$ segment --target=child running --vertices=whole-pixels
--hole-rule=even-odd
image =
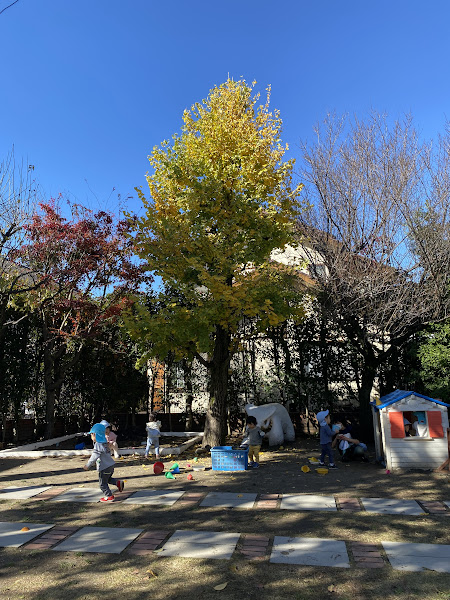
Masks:
[[[105,434],[105,427],[99,423],[92,426],[90,432],[92,441],[94,442],[94,446],[92,454],[89,460],[83,469],[88,471],[95,463],[97,468],[100,488],[104,495],[99,501],[102,502],[114,501],[114,496],[109,487],[110,483],[116,486],[121,493],[124,488],[124,484],[123,480],[116,479],[112,477],[114,471],[115,461],[111,456]]]
[[[154,446],[156,459],[159,460],[160,456],[159,451],[159,442],[161,423],[157,418],[157,414],[153,412],[149,414],[149,421],[146,425],[147,437],[147,443],[145,451],[144,457],[147,458],[152,445]]]
[[[325,466],[325,457],[328,456],[329,462],[329,468],[334,469],[338,469],[334,461],[334,457],[332,449],[332,441],[334,433],[330,427],[331,418],[328,410],[324,411],[321,411],[315,415],[320,427],[320,443],[322,450],[319,465],[321,466]]]

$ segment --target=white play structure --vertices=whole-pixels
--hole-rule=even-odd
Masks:
[[[253,404],[247,404],[245,408],[247,414],[256,418],[258,426],[266,428],[270,426],[270,430],[265,434],[270,446],[281,444],[285,442],[291,442],[295,440],[295,431],[288,412],[284,406],[278,403],[263,404],[265,405],[256,406]]]

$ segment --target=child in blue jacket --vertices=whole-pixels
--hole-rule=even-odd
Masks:
[[[324,467],[325,463],[325,457],[328,456],[329,462],[329,468],[336,469],[332,447],[333,432],[330,426],[331,417],[330,419],[329,409],[325,411],[320,411],[316,416],[320,429],[320,443],[322,450],[319,465]]]
[[[115,498],[110,489],[109,484],[115,485],[121,493],[124,488],[124,481],[113,477],[115,462],[111,456],[106,438],[104,425],[99,423],[93,425],[89,433],[94,444],[92,455],[83,469],[87,470],[95,465],[98,472],[100,488],[104,495],[100,500],[102,502],[114,501]]]

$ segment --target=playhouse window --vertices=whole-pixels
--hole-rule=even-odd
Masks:
[[[428,432],[428,428],[427,411],[406,411],[403,412],[405,428],[405,437],[418,437],[420,438],[429,437]]]
[[[391,428],[391,438],[420,439],[440,438],[444,436],[442,425],[442,416],[440,411],[389,411],[389,417]]]

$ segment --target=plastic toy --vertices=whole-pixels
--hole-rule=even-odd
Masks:
[[[311,469],[307,466],[305,465],[301,467],[301,471],[304,473],[307,473],[311,471]]]
[[[198,457],[194,457],[194,462],[198,462]]]
[[[169,471],[165,473],[165,477],[168,479],[176,479],[172,473],[172,472]]]
[[[84,450],[85,448],[85,443],[83,442],[81,443],[80,443],[76,445],[75,446],[75,450]]]
[[[190,472],[187,476],[187,480],[192,481],[194,479],[192,474]]]
[[[168,470],[174,474],[179,474],[180,472],[179,465],[178,463],[174,463],[174,465]]]
[[[164,470],[164,464],[161,462],[159,461],[154,463],[153,468],[154,474],[157,475],[161,474]]]
[[[328,469],[326,468],[317,468],[316,471],[319,475],[324,475],[328,473]]]

